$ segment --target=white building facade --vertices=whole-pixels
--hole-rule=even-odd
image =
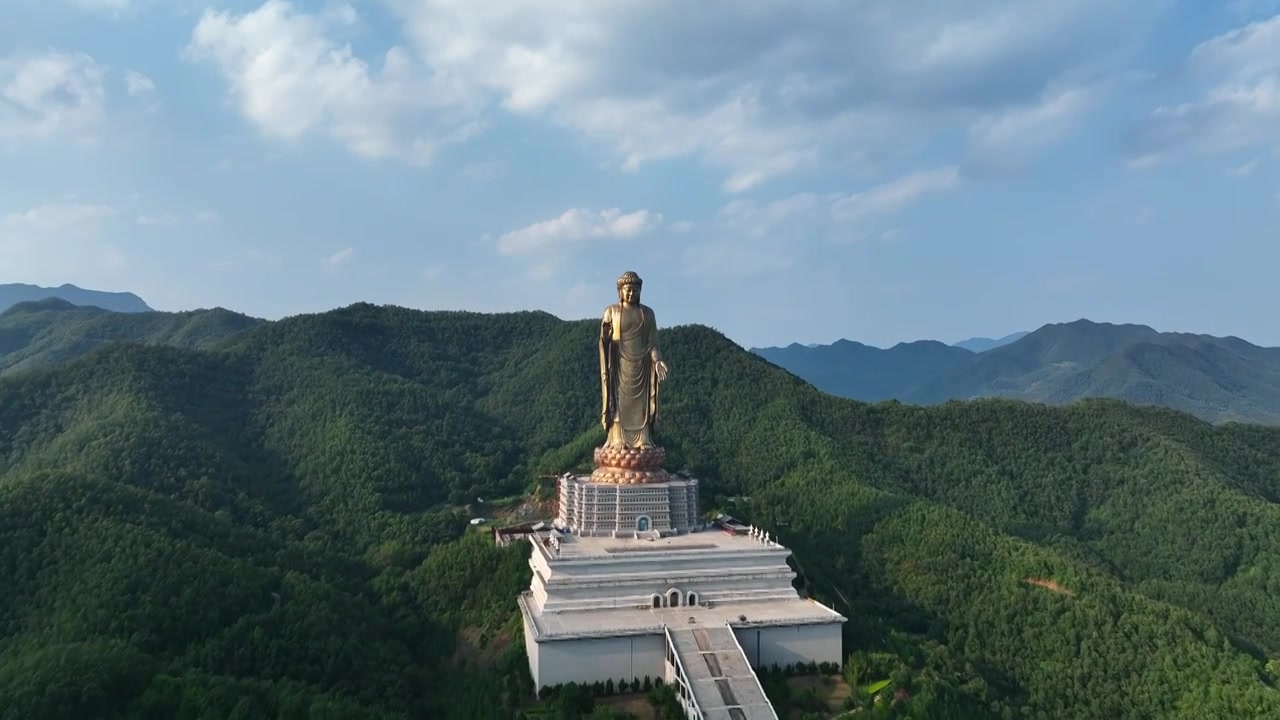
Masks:
[[[638,528],[636,512],[596,512],[592,520],[589,503],[573,501],[583,496],[618,500],[586,478],[574,478],[569,504],[564,502],[566,483],[561,483],[562,502],[555,530],[531,537],[533,578],[530,589],[519,597],[530,668],[536,687],[651,678],[673,682],[690,718],[775,718],[751,669],[815,662],[841,664],[843,616],[820,603],[800,596],[791,584],[796,575],[786,561],[791,552],[758,530],[743,535],[719,528]],[[696,516],[697,480],[672,479],[682,487],[662,489],[668,498],[692,499],[693,510],[669,511],[667,518]]]

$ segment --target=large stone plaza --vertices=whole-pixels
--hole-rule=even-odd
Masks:
[[[669,473],[662,466],[665,454],[651,436],[658,414],[657,389],[668,371],[658,347],[653,311],[639,303],[640,278],[629,272],[618,280],[620,302],[606,309],[600,332],[602,419],[607,441],[596,452],[592,475],[565,474],[558,479],[558,510],[552,529],[531,535],[533,580],[530,589],[519,597],[530,669],[537,687],[637,678],[661,678],[674,687],[688,717],[697,720],[776,718],[753,669],[813,662],[841,663],[843,615],[795,591],[788,550],[762,530],[701,522],[698,505],[699,480]]]

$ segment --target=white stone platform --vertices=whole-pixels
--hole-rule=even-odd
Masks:
[[[842,664],[842,615],[821,604],[800,596],[792,584],[796,574],[786,562],[791,552],[761,531],[741,527],[707,527],[698,519],[698,480],[677,475],[663,482],[622,484],[592,481],[590,476],[562,475],[558,484],[559,511],[552,530],[530,534],[533,577],[529,590],[519,597],[526,648],[535,687],[655,678],[672,683],[689,720],[777,720],[753,669],[814,662]]]
[[[846,618],[820,603],[800,597],[792,585],[795,574],[786,561],[790,551],[776,543],[712,528],[683,535],[647,539],[575,536],[556,532],[532,539],[534,547],[530,562],[534,575],[530,590],[520,598],[531,670],[536,686],[668,676],[666,631],[696,627],[730,628],[751,667],[842,661],[841,627]]]
[[[540,614],[575,610],[592,611],[697,605],[776,600],[786,601],[799,599],[792,584],[795,574],[786,561],[791,551],[776,543],[763,541],[713,528],[678,536],[643,538],[582,537],[565,533],[536,543],[530,562],[535,574],[531,589],[535,608]]]

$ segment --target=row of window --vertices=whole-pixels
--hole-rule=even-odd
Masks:
[[[656,593],[652,595],[652,608],[678,607],[683,604],[689,606],[696,606],[698,603],[698,594],[694,592],[683,593],[677,589],[673,589],[664,594],[658,594]]]

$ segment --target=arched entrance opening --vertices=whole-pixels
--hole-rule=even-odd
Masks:
[[[678,590],[673,590],[669,593],[668,600],[669,606],[674,607],[680,606],[680,594]]]
[[[688,606],[696,606],[698,603],[698,597],[697,593],[690,592],[688,595],[687,602]]]
[[[654,594],[652,597],[652,608],[660,608],[662,604],[661,596]]]
[[[647,516],[641,516],[637,518],[636,527],[637,531],[644,532],[649,530],[650,526],[650,518]]]

